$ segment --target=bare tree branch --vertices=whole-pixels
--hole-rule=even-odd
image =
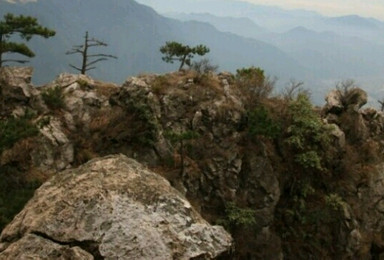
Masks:
[[[81,68],[79,68],[71,64],[69,64],[69,66],[79,71],[81,71]]]
[[[113,55],[101,54],[96,54],[92,55],[88,55],[88,57],[107,57],[117,59],[117,57]]]
[[[97,59],[91,62],[87,63],[87,67],[101,61],[107,60],[107,58],[101,58]]]
[[[14,62],[24,64],[24,63],[28,63],[30,61],[26,60],[20,60],[10,59],[6,59],[2,61],[5,62]]]
[[[95,67],[89,67],[91,68],[87,68],[87,71],[97,68]]]

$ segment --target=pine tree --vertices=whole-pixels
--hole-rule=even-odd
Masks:
[[[18,34],[22,40],[28,41],[35,35],[41,36],[45,38],[51,37],[55,35],[55,31],[49,29],[40,25],[37,20],[37,19],[33,17],[20,15],[18,16],[9,13],[4,16],[4,20],[0,22],[0,67],[2,67],[4,63],[9,62],[25,63],[29,61],[25,60],[11,59],[4,59],[2,54],[9,53],[16,53],[30,58],[35,56],[34,52],[24,43],[19,43],[11,41],[11,37],[15,34]]]
[[[178,61],[180,62],[179,71],[182,70],[183,66],[186,64],[191,67],[191,60],[194,56],[196,54],[202,56],[209,52],[209,48],[203,45],[198,45],[194,47],[191,47],[187,45],[183,45],[180,43],[173,41],[171,42],[166,42],[166,44],[160,48],[160,52],[166,55],[162,58],[165,62],[169,63],[173,63],[174,61]]]

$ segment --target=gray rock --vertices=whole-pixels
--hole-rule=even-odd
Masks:
[[[328,125],[331,127],[331,135],[336,139],[336,143],[338,148],[343,149],[345,148],[346,140],[345,141],[345,136],[344,132],[340,129],[338,125],[334,124],[333,124]]]
[[[49,85],[52,86],[58,85],[63,87],[67,87],[77,82],[82,82],[87,83],[90,87],[94,85],[95,83],[95,81],[91,78],[89,76],[80,74],[76,74],[62,73],[56,78],[54,82]]]
[[[61,121],[55,117],[50,117],[46,119],[49,120],[49,123],[39,129],[41,134],[38,140],[39,144],[31,155],[33,161],[35,166],[42,169],[50,169],[55,171],[59,171],[70,167],[74,160],[74,147],[72,141],[68,139]]]
[[[122,155],[116,155],[93,160],[77,169],[67,170],[53,177],[39,188],[32,199],[27,205],[3,231],[0,238],[0,259],[24,259],[12,256],[25,256],[28,252],[37,259],[47,259],[47,255],[54,251],[58,254],[71,254],[71,258],[50,258],[54,259],[92,259],[89,254],[95,258],[112,259],[212,259],[230,249],[232,241],[230,236],[221,226],[210,226],[174,188],[163,178],[147,169],[137,162]]]
[[[124,85],[129,86],[141,87],[145,88],[148,87],[147,83],[142,79],[138,77],[131,77],[127,78],[125,83],[124,84]]]
[[[33,71],[32,67],[2,67],[0,70],[0,114],[10,114],[18,106],[30,105],[31,101],[39,94],[39,91],[31,85],[31,79]]]
[[[344,108],[342,103],[339,91],[335,90],[331,90],[327,95],[325,99],[326,103],[325,107],[324,108],[327,114],[328,113],[336,113],[334,114],[340,113],[343,109]]]
[[[82,249],[78,246],[73,245],[72,247],[70,243],[66,245],[61,245],[49,239],[33,234],[28,234],[16,242],[7,247],[4,251],[0,253],[0,259],[4,260],[19,259],[21,260],[26,259],[51,260],[54,259],[66,260],[77,259],[88,260],[92,260],[95,258],[93,256]],[[21,247],[24,250],[20,250]]]

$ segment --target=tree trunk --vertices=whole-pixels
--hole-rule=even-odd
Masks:
[[[179,71],[181,71],[185,63],[185,62],[187,55],[184,55],[182,58],[181,63],[179,69]]]
[[[82,63],[81,74],[85,75],[87,68],[86,69],[87,65],[86,66],[87,62],[87,57],[88,41],[88,32],[87,30],[85,37],[84,50],[82,55],[83,57]]]
[[[3,43],[3,34],[0,34],[0,67],[2,67],[3,60],[2,59],[3,51],[2,47]]]

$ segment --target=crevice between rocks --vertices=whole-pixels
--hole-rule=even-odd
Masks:
[[[76,247],[76,246],[89,253],[94,257],[94,260],[103,260],[105,259],[101,254],[99,250],[99,246],[98,242],[91,240],[77,241],[63,242],[50,237],[48,235],[38,231],[34,231],[30,233],[32,234],[41,237],[55,243],[63,246]]]

